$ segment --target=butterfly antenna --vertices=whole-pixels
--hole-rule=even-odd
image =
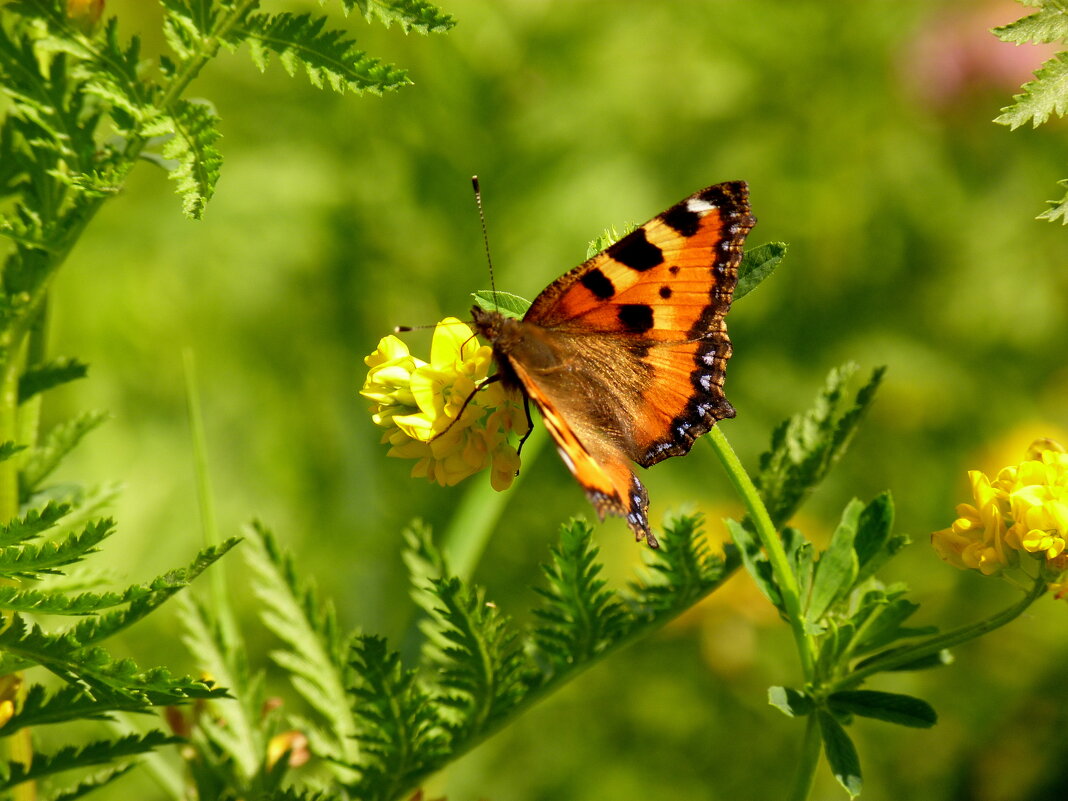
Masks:
[[[487,228],[481,195],[479,180],[477,175],[472,177],[472,185],[480,219],[485,250],[489,272],[491,288],[495,303],[497,303],[497,295],[495,287],[494,276],[490,251]]]

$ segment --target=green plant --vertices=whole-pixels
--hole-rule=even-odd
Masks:
[[[41,393],[86,375],[87,366],[75,360],[48,357],[48,299],[56,274],[103,203],[121,191],[134,167],[143,160],[166,168],[188,217],[200,218],[214,191],[221,167],[216,114],[210,103],[188,97],[191,84],[222,48],[246,47],[262,71],[273,54],[289,73],[304,72],[312,84],[342,93],[385,92],[410,83],[404,71],[359,51],[345,31],[329,27],[326,15],[260,12],[259,0],[161,0],[164,32],[171,53],[146,60],[138,37],[122,37],[117,17],[101,21],[104,0],[17,0],[0,7],[0,85],[6,98],[0,132],[0,233],[8,239],[0,290],[0,604],[4,617],[0,638],[0,733],[9,745],[11,761],[0,765],[0,794],[34,799],[36,779],[77,768],[108,765],[107,771],[55,796],[73,800],[128,770],[128,758],[176,740],[154,728],[146,733],[97,739],[82,747],[67,746],[52,754],[34,754],[30,726],[110,719],[117,712],[144,712],[152,708],[224,696],[221,686],[113,659],[98,644],[149,614],[233,546],[234,539],[204,549],[189,567],[119,591],[104,591],[66,574],[70,567],[95,552],[114,531],[114,522],[97,515],[114,491],[47,483],[63,457],[106,416],[90,412],[58,425],[38,440]],[[342,0],[344,14],[357,10],[367,19],[425,33],[446,30],[454,24],[447,15],[422,0]],[[53,630],[35,622],[38,615],[77,617],[80,622]],[[22,677],[30,668],[41,668],[62,680],[59,687]]]
[[[994,121],[1015,129],[1031,121],[1033,128],[1046,122],[1053,114],[1062,117],[1068,114],[1068,48],[1050,58],[1035,71],[1034,80],[1024,84],[1022,94],[1014,96],[1014,103],[1004,109]],[[992,30],[999,39],[1016,44],[1033,43],[1047,43],[1068,46],[1068,4],[1063,0],[1019,0],[1023,5],[1038,8],[1036,12],[1008,25]],[[1068,225],[1068,193],[1063,198],[1049,202],[1050,207],[1037,218],[1054,221],[1061,217],[1062,224]],[[1068,178],[1058,183],[1068,189]]]

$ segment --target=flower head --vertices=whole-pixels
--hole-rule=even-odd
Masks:
[[[377,349],[364,360],[369,370],[360,394],[372,401],[372,421],[386,429],[382,441],[391,445],[388,456],[417,459],[412,476],[425,478],[448,487],[490,465],[492,486],[499,491],[509,487],[519,467],[519,456],[509,434],[524,434],[528,427],[521,404],[498,382],[484,387],[492,361],[492,348],[479,344],[469,326],[456,318],[446,318],[435,327],[429,363],[412,356],[404,343],[394,335],[382,338]]]
[[[1055,579],[1068,569],[1068,455],[1063,446],[1053,440],[1046,439],[1033,442],[1021,463],[1003,468],[992,481],[980,471],[969,471],[974,504],[962,504],[957,507],[957,518],[950,527],[932,533],[932,545],[944,560],[962,569],[977,569],[985,575],[993,575],[1028,558],[1039,561],[1043,570]],[[1068,581],[1056,580],[1049,585],[1059,597],[1068,593]]]

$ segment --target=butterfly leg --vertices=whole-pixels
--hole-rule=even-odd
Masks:
[[[431,438],[431,442],[447,433],[462,417],[467,408],[478,392],[484,388],[502,380],[501,374],[495,374],[490,376],[480,384],[467,396],[454,419],[449,424],[446,428],[436,434]]]
[[[517,447],[517,456],[521,455],[522,448],[527,440],[533,432],[533,422],[531,414],[529,397],[524,393],[523,395],[524,409],[528,426],[528,430],[521,438]],[[518,475],[518,471],[517,469],[516,475]]]

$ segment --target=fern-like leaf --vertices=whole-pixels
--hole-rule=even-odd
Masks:
[[[396,797],[421,776],[430,772],[443,762],[448,752],[446,730],[429,695],[419,685],[415,671],[404,668],[397,653],[389,651],[384,640],[378,637],[365,636],[355,639],[351,653],[351,665],[360,680],[351,690],[356,701],[355,708],[361,724],[358,737],[361,748],[359,766],[360,780],[356,783],[354,795],[366,801],[388,801]]]
[[[272,653],[272,658],[288,673],[295,688],[330,724],[330,729],[336,737],[336,757],[350,764],[355,758],[354,740],[356,733],[346,691],[349,682],[347,658],[347,638],[339,633],[335,612],[330,604],[320,602],[312,584],[300,579],[290,557],[281,550],[269,531],[256,523],[247,532],[251,547],[245,553],[253,575],[253,589],[262,604],[261,618],[269,629],[287,646]]]
[[[171,105],[171,113],[161,113],[142,127],[141,134],[147,137],[165,137],[162,149],[163,156],[176,162],[170,172],[170,177],[176,184],[176,190],[183,199],[183,212],[192,219],[201,219],[207,203],[214,194],[223,158],[215,145],[220,136],[218,129],[218,118],[210,105],[180,99]]]
[[[830,372],[824,388],[811,410],[794,416],[780,424],[772,434],[771,449],[760,457],[760,471],[754,479],[773,522],[778,526],[785,524],[804,499],[823,478],[845,451],[864,413],[870,405],[884,373],[884,368],[875,369],[868,381],[857,393],[851,403],[845,399],[845,385],[858,368],[850,364]]]
[[[1051,207],[1039,215],[1037,219],[1042,219],[1054,222],[1060,217],[1062,224],[1068,225],[1068,191],[1065,196],[1059,200],[1055,201],[1047,201]],[[1058,181],[1058,185],[1068,189],[1068,179]]]
[[[30,509],[25,515],[11,519],[7,523],[0,525],[0,547],[21,543],[39,536],[44,532],[52,528],[71,511],[71,505],[67,503],[57,503],[49,501],[41,509]],[[0,609],[4,604],[0,603]]]
[[[65,383],[86,377],[89,366],[74,359],[56,359],[30,369],[20,376],[18,390],[19,403],[23,403],[38,394]]]
[[[546,588],[535,588],[548,602],[533,611],[541,623],[534,631],[534,639],[538,650],[557,670],[590,660],[627,632],[632,620],[616,594],[606,588],[606,581],[600,577],[601,566],[597,561],[598,550],[593,540],[591,527],[585,520],[574,520],[562,527],[560,542],[552,548],[552,563],[542,566],[549,583]]]
[[[524,677],[528,671],[522,651],[518,648],[518,637],[509,620],[493,604],[487,603],[481,588],[466,586],[458,578],[449,576],[433,582],[432,590],[437,602],[433,610],[436,629],[437,682],[445,693],[440,701],[455,712],[454,732],[458,739],[473,735],[504,716],[520,699],[525,692]]]
[[[342,0],[347,12],[356,6],[368,22],[376,18],[387,27],[394,23],[398,24],[406,33],[413,29],[425,34],[433,32],[446,32],[455,26],[456,22],[450,15],[425,0]]]
[[[131,762],[118,768],[105,770],[82,780],[75,786],[64,790],[55,795],[49,796],[46,801],[74,801],[111,783],[127,773],[134,767],[135,763]]]
[[[1015,103],[1004,109],[994,121],[1015,129],[1030,121],[1033,127],[1037,127],[1048,120],[1052,114],[1062,117],[1068,114],[1068,52],[1062,52],[1047,60],[1035,73],[1035,80],[1024,84],[1022,93],[1014,96]]]
[[[80,534],[69,536],[57,542],[47,542],[39,544],[16,545],[0,548],[0,576],[23,578],[35,577],[45,574],[56,573],[58,568],[78,562],[96,550],[96,546],[107,537],[114,533],[114,521],[104,519],[90,522]]]
[[[1031,4],[1041,7],[1038,12],[1001,27],[994,28],[993,32],[1000,40],[1017,44],[1032,43],[1054,43],[1068,41],[1068,8],[1054,2],[1047,3],[1043,0]]]
[[[50,694],[43,685],[35,684],[30,687],[18,712],[0,728],[0,737],[6,737],[21,728],[83,720],[110,720],[112,713],[118,711],[137,712],[146,710],[144,702],[126,695],[111,695],[103,699],[94,697],[83,688],[75,685],[64,685]]]
[[[142,735],[133,734],[117,739],[95,741],[81,748],[65,747],[52,754],[35,754],[32,764],[28,766],[17,762],[9,762],[6,776],[0,777],[0,791],[6,791],[19,784],[70,770],[110,764],[151,751],[162,746],[179,742],[178,738],[166,735],[158,731],[151,731]]]
[[[669,521],[665,526],[663,547],[653,552],[649,558],[650,577],[634,589],[641,607],[657,615],[681,610],[691,605],[706,594],[724,578],[726,571],[723,560],[713,555],[701,532],[701,515],[685,515]]]
[[[284,12],[274,15],[262,14],[250,16],[243,25],[235,27],[229,39],[232,45],[243,41],[248,44],[252,58],[261,71],[266,68],[269,53],[275,53],[288,73],[292,75],[302,68],[313,85],[319,88],[326,86],[339,93],[350,92],[356,93],[369,92],[379,94],[411,83],[404,71],[370,56],[358,49],[343,31],[326,29],[326,18],[308,14],[296,15]]]

